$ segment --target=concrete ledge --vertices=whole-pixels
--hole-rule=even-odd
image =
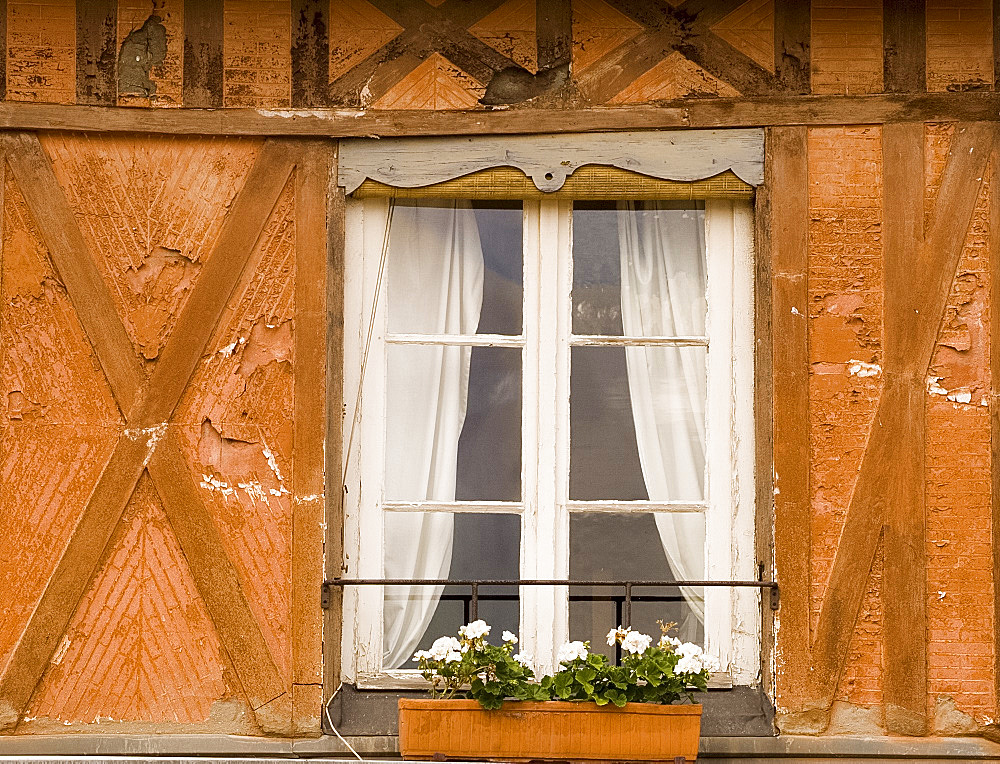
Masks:
[[[311,739],[266,739],[250,737],[214,735],[145,735],[123,736],[74,734],[42,736],[0,736],[0,762],[61,761],[81,761],[91,764],[117,762],[123,759],[178,762],[189,761],[199,764],[246,761],[284,763],[296,758],[338,762],[356,761],[343,743],[334,736]],[[1000,745],[978,738],[943,738],[778,736],[774,737],[706,737],[701,740],[701,758],[720,764],[734,762],[778,760],[792,764],[809,764],[836,761],[889,762],[914,759],[925,763],[965,761],[1000,761]],[[398,744],[395,736],[354,736],[345,739],[371,763],[398,760]]]

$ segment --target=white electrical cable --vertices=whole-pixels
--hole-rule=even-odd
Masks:
[[[324,706],[324,711],[327,722],[329,726],[333,731],[337,737],[360,762],[364,760],[350,744],[339,732],[332,721],[329,710],[329,706],[343,685],[341,682],[328,700]]]

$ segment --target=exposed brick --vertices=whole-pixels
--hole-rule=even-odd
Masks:
[[[291,108],[291,12],[288,0],[225,0],[224,8],[223,89],[223,105],[229,107],[260,108]]]
[[[836,94],[856,94],[880,92],[883,86],[882,0],[813,0],[811,8],[811,87],[813,93]]]
[[[7,0],[7,60],[6,65],[7,87],[6,96],[7,100],[63,103],[74,103],[76,98],[76,13],[75,0]]]
[[[926,67],[927,87],[928,91],[943,91],[988,88],[994,82],[993,55],[992,0],[926,0]]]

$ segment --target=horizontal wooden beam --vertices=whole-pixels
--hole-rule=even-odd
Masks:
[[[916,121],[993,121],[1000,115],[1000,93],[928,93],[863,96],[777,96],[737,99],[705,99],[663,104],[579,109],[509,109],[454,111],[372,111],[348,109],[327,109],[271,111],[242,109],[150,109],[8,102],[0,105],[0,130],[60,130],[164,134],[247,135],[354,137],[373,136],[513,134],[588,132],[621,130],[812,125],[868,124]]]

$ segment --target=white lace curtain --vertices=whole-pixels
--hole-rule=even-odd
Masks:
[[[397,203],[392,213],[387,254],[386,303],[390,333],[474,334],[478,327],[482,303],[484,271],[483,256],[474,212],[468,202]],[[389,345],[386,405],[385,499],[394,501],[451,501],[455,499],[458,443],[465,419],[471,355],[470,347],[431,345]],[[445,579],[449,575],[452,553],[454,520],[450,513],[385,512],[384,517],[385,548],[384,569],[386,578]],[[434,614],[443,587],[386,586],[384,613],[383,667],[396,668],[405,666]],[[383,215],[389,215],[389,202],[382,203]]]
[[[732,203],[708,200],[703,218],[695,210],[681,210],[661,202],[620,202],[618,208],[623,329],[627,336],[702,336],[706,334],[707,300],[707,257],[731,258],[731,253],[715,250],[731,245],[731,237],[711,234],[732,226]],[[627,375],[641,467],[650,501],[705,501],[707,359],[704,347],[630,347],[626,349]],[[655,519],[663,549],[676,578],[694,580],[705,579],[705,524],[703,515],[695,513],[656,513]],[[704,622],[704,599],[700,590],[682,586],[682,594],[699,621]]]

